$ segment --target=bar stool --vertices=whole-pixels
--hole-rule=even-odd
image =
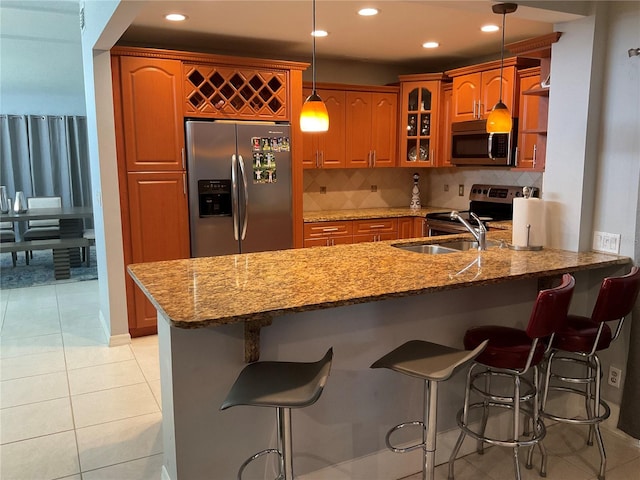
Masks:
[[[370,368],[385,368],[424,380],[423,421],[415,421],[402,423],[389,430],[385,438],[387,448],[396,453],[406,453],[421,447],[423,451],[422,476],[423,480],[434,479],[435,456],[437,425],[437,404],[438,382],[447,380],[457,371],[466,365],[482,352],[486,345],[486,341],[477,346],[473,351],[461,350],[425,341],[413,340],[400,346],[373,363]],[[408,426],[422,426],[422,442],[405,448],[399,448],[390,444],[390,436],[397,430]]]
[[[589,426],[587,445],[593,445],[594,431],[601,459],[598,480],[605,480],[606,456],[599,424],[610,416],[610,409],[606,402],[601,399],[601,365],[597,352],[606,349],[620,334],[625,316],[629,314],[634,306],[640,289],[640,269],[635,265],[629,273],[623,276],[605,278],[601,285],[591,317],[569,315],[564,326],[557,331],[545,365],[544,392],[541,407],[541,416],[563,423]],[[583,396],[585,400],[585,416],[581,418],[563,416],[550,412],[547,405],[549,391],[560,391]],[[558,369],[554,372],[553,366],[564,364],[579,364],[587,370],[585,376],[572,376],[567,373],[559,373]],[[618,321],[614,334],[606,322]],[[561,383],[552,385],[553,380]]]
[[[241,466],[237,476],[238,480],[242,480],[242,473],[249,463],[266,454],[277,454],[279,458],[279,474],[276,480],[293,480],[291,409],[306,407],[315,403],[320,396],[330,371],[334,351],[331,347],[320,361],[308,363],[263,361],[250,364],[242,370],[220,408],[222,410],[238,405],[259,406],[276,408],[278,445],[276,449],[265,449],[248,458]]]
[[[465,437],[469,435],[478,441],[478,453],[482,453],[485,443],[513,448],[515,478],[520,480],[521,476],[517,449],[522,446],[530,447],[526,468],[532,468],[533,446],[538,445],[542,455],[540,475],[546,477],[546,452],[541,442],[547,431],[538,414],[539,373],[537,367],[550,347],[543,344],[546,338],[552,339],[556,328],[565,321],[576,281],[569,273],[562,276],[562,283],[557,287],[540,291],[537,296],[526,330],[499,326],[482,326],[467,330],[463,340],[466,349],[476,348],[481,342],[488,340],[488,345],[468,370],[464,406],[458,413],[458,425],[462,429],[449,461],[449,480],[454,480],[454,462]],[[501,439],[488,437],[485,432],[490,407],[513,409],[513,432],[511,438]],[[502,394],[491,390],[491,379],[497,377],[507,378],[513,382],[513,394]],[[482,418],[478,432],[474,430],[469,423],[470,409],[482,408]],[[521,440],[520,427],[520,413],[532,421],[532,432]],[[470,404],[470,391],[479,395],[483,401]],[[533,371],[533,382],[523,377],[531,367]],[[534,404],[527,410],[529,401]],[[476,369],[484,367],[476,374]]]

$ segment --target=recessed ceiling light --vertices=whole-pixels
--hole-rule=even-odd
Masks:
[[[434,41],[430,41],[422,44],[422,47],[428,49],[435,48],[439,47],[439,43]]]
[[[165,16],[165,20],[173,21],[177,22],[186,20],[187,17],[185,15],[177,13],[170,13]]]
[[[324,30],[316,30],[312,32],[311,35],[317,37],[324,37],[328,36],[328,32]]]
[[[499,27],[497,25],[489,24],[490,25],[485,25],[481,27],[481,31],[483,32],[487,32],[487,33],[499,31]]]
[[[373,16],[378,14],[379,10],[375,8],[371,8],[370,7],[366,8],[363,8],[358,11],[358,14],[362,16]]]

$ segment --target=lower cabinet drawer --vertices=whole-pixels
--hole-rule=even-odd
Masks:
[[[374,233],[358,235],[353,235],[353,243],[372,242],[391,240],[397,240],[397,233],[393,232],[391,233]]]
[[[352,221],[338,221],[336,222],[322,222],[304,223],[303,235],[304,241],[312,239],[339,236],[352,236]]]
[[[330,246],[342,244],[352,244],[352,236],[344,237],[337,236],[335,237],[316,238],[310,239],[304,239],[303,243],[305,248],[309,247]]]
[[[395,218],[384,218],[380,219],[356,220],[353,221],[353,235],[370,234],[393,233],[397,234],[398,228],[398,220]]]

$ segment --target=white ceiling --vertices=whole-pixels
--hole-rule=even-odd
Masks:
[[[483,34],[479,28],[488,22],[501,25],[502,17],[493,13],[491,7],[494,2],[483,0],[467,1],[365,0],[317,0],[317,27],[329,31],[329,37],[317,39],[317,54],[319,58],[335,58],[384,63],[443,66],[459,64],[500,53],[501,33]],[[312,0],[289,0],[179,1],[143,1],[138,15],[121,39],[121,43],[179,49],[195,49],[214,52],[297,60],[309,60],[312,40],[311,35]],[[537,7],[584,11],[584,2],[534,2],[527,6],[520,5],[516,12],[507,16],[506,44],[552,32],[554,23],[578,18],[577,14],[546,10]],[[374,17],[359,17],[356,12],[362,6],[374,6],[380,9],[380,14]],[[189,16],[187,21],[179,23],[164,21],[164,14],[178,11]],[[421,47],[422,43],[433,40],[441,43],[439,49],[427,50]]]

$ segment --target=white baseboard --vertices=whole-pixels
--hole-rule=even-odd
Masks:
[[[106,336],[109,340],[108,347],[113,347],[117,346],[126,345],[131,343],[131,337],[129,333],[116,335],[111,335],[111,331],[110,324],[106,320],[102,312],[103,311],[99,311],[99,319]]]

